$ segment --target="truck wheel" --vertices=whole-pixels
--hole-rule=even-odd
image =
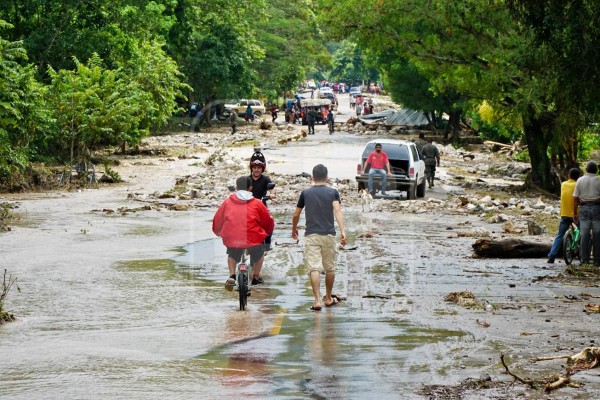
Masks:
[[[417,186],[416,196],[421,198],[425,196],[426,186],[426,181],[427,180],[423,179],[423,182]]]
[[[407,191],[407,196],[409,200],[415,200],[417,196],[416,189],[417,191],[417,187],[413,185],[414,186],[410,186]]]

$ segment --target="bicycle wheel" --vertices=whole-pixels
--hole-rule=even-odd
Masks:
[[[239,300],[240,307],[240,311],[244,311],[246,307],[247,303],[247,293],[248,285],[247,272],[239,272],[238,277]]]
[[[564,260],[567,265],[571,265],[571,264],[576,256],[576,245],[574,242],[573,232],[570,228],[565,234],[563,238],[563,254]]]

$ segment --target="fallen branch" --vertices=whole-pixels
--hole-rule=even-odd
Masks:
[[[467,269],[463,269],[463,272],[469,273],[473,273],[490,274],[496,274],[500,275],[504,274],[502,272],[490,271],[471,270]]]
[[[594,298],[600,298],[600,296],[598,295],[594,295],[587,293],[586,294],[585,292],[580,294],[581,297]]]
[[[545,385],[545,391],[548,392],[552,391],[570,383],[570,378],[569,374],[564,376],[560,376],[559,379],[551,383]]]
[[[567,360],[567,371],[569,374],[580,370],[596,368],[600,363],[600,347],[587,347],[577,354],[571,355],[565,355],[542,357],[531,359],[531,362],[546,361],[550,360],[565,359]]]
[[[504,354],[501,354],[500,357],[502,364],[504,367],[507,373],[508,374],[514,378],[515,380],[520,382],[529,386],[533,389],[536,389],[536,382],[528,378],[523,378],[511,372],[504,359]]]
[[[550,360],[565,359],[567,360],[566,374],[561,376],[554,381],[545,385],[545,391],[549,392],[571,383],[571,376],[577,372],[583,370],[596,368],[600,363],[600,347],[587,347],[577,354],[571,355],[565,355],[542,357],[531,359],[531,362],[544,361]]]
[[[363,295],[362,298],[368,298],[385,299],[391,299],[391,296],[385,295]]]

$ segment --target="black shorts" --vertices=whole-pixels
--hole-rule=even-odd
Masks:
[[[258,245],[254,246],[247,249],[250,256],[250,265],[254,265],[264,254],[264,248],[262,243]],[[227,253],[230,258],[234,259],[237,264],[241,259],[242,254],[245,249],[243,248],[237,248],[227,247]]]

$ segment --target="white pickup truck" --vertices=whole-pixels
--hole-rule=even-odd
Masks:
[[[368,170],[362,175],[362,168],[368,156],[375,148],[375,143],[381,143],[383,152],[387,153],[391,168],[391,176],[387,176],[387,190],[407,191],[407,199],[414,199],[425,196],[426,185],[424,161],[420,159],[415,143],[408,141],[385,139],[377,139],[368,142],[362,152],[360,160],[357,166],[357,174],[356,179],[359,190],[367,188],[368,176]],[[380,183],[380,178],[376,177],[374,181],[376,188]]]

